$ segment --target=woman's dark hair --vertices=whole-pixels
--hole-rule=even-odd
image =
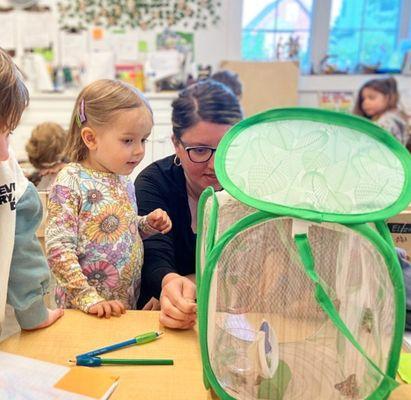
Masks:
[[[173,131],[175,138],[179,140],[185,131],[201,121],[209,122],[217,124],[222,124],[233,125],[238,122],[243,118],[242,110],[238,100],[232,91],[222,84],[211,79],[205,79],[188,87],[180,92],[178,98],[173,101],[172,106],[172,119]]]
[[[211,74],[211,79],[215,80],[222,83],[230,88],[237,97],[241,97],[242,93],[242,84],[237,74],[229,70],[220,70],[222,71],[218,71],[212,75]]]
[[[391,77],[383,79],[373,79],[368,81],[361,87],[357,97],[356,103],[354,108],[353,113],[360,116],[367,117],[362,107],[363,95],[363,90],[366,88],[372,89],[383,94],[388,97],[387,111],[388,110],[397,108],[399,99],[399,95],[397,87],[397,83],[395,79]]]
[[[411,154],[411,137],[410,135],[406,144],[406,147]]]

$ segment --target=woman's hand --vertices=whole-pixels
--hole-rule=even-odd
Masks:
[[[168,328],[187,329],[191,328],[195,325],[197,312],[196,297],[196,286],[189,278],[173,273],[168,273],[163,279],[160,300],[161,309],[160,316],[160,322]]]
[[[51,325],[64,314],[64,310],[59,308],[58,309],[52,310],[48,309],[48,317],[44,322],[37,326],[33,328],[29,329],[24,329],[27,330],[35,330],[43,328],[45,328]]]
[[[163,210],[159,208],[153,211],[149,214],[147,216],[147,222],[150,226],[152,228],[164,234],[168,233],[171,229],[172,225],[171,221],[166,211]]]
[[[109,301],[102,301],[91,306],[88,311],[89,314],[93,314],[100,318],[105,317],[109,319],[112,315],[118,317],[125,313],[125,306],[121,301],[117,300],[113,300]]]

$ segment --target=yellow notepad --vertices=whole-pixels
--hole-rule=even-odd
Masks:
[[[119,377],[110,374],[103,370],[99,370],[86,367],[73,367],[53,386],[56,388],[102,400],[108,399],[108,398],[117,386]]]
[[[403,381],[409,384],[411,383],[411,353],[402,353],[401,352],[399,365],[398,372],[400,376]]]

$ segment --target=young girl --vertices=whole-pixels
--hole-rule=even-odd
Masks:
[[[29,101],[28,92],[22,80],[20,73],[7,53],[0,47],[0,223],[0,333],[6,313],[6,303],[14,308],[16,318],[22,329],[37,329],[46,327],[52,324],[63,314],[63,310],[51,310],[47,309],[44,298],[47,291],[50,275],[47,263],[35,233],[43,215],[40,200],[34,187],[25,177],[9,147],[9,136],[11,132],[19,123],[21,116]]]
[[[399,99],[399,95],[396,82],[394,78],[390,77],[385,79],[374,79],[367,82],[360,89],[354,109],[354,113],[372,120],[388,131],[404,145],[405,145],[408,139],[408,127],[407,116],[404,112],[400,110],[398,105]]]
[[[135,88],[118,81],[99,80],[84,88],[77,99],[70,123],[66,153],[70,163],[60,171],[49,195],[46,246],[49,264],[57,279],[56,300],[58,305],[68,308],[76,308],[99,317],[118,316],[134,306],[139,292],[140,272],[143,261],[143,247],[139,231],[144,235],[169,232],[172,223],[164,211],[157,209],[144,217],[138,217],[134,188],[128,176],[144,157],[145,144],[153,125],[151,108]]]

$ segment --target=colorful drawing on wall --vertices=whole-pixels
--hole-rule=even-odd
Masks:
[[[354,98],[352,92],[345,92],[333,91],[331,92],[320,92],[318,96],[318,102],[319,108],[346,113],[351,113],[354,103]]]
[[[178,51],[183,54],[194,53],[194,37],[193,33],[181,32],[177,31],[173,31],[169,29],[165,29],[162,33],[158,34],[156,40],[156,44],[157,50],[165,50],[174,49]]]

